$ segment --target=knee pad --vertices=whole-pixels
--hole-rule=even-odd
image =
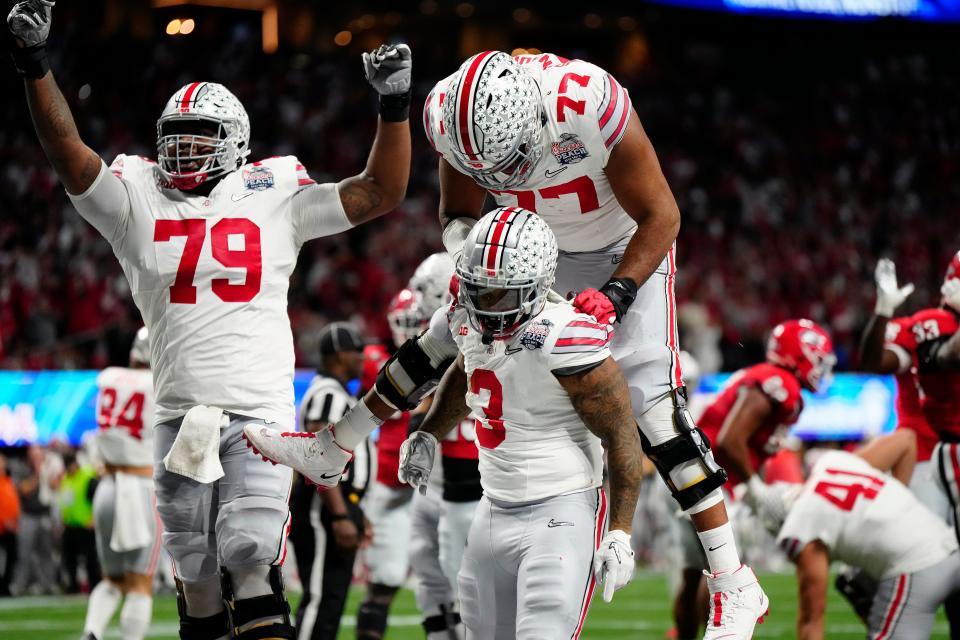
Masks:
[[[229,567],[279,564],[282,560],[290,518],[288,504],[280,498],[260,496],[246,496],[237,499],[221,508],[217,517],[216,534],[217,551],[220,564]]]
[[[280,566],[270,566],[267,575],[267,584],[263,590],[269,589],[269,594],[241,599],[236,598],[233,574],[241,573],[243,569],[228,570],[225,566],[221,571],[221,588],[229,617],[233,638],[245,640],[266,640],[295,639],[296,635],[290,620],[290,607],[286,599]]]
[[[362,603],[357,614],[356,634],[358,639],[369,640],[378,640],[384,636],[387,626],[389,610],[389,604],[369,600]]]
[[[186,597],[184,591],[184,586],[180,579],[175,579],[177,594],[177,607],[180,624],[179,637],[183,640],[219,640],[225,637],[229,637],[230,627],[228,616],[226,610],[222,609],[218,612],[209,616],[188,616]],[[216,590],[219,594],[219,584]]]
[[[652,461],[677,502],[683,510],[688,510],[726,482],[727,474],[714,460],[707,437],[695,424],[686,407],[686,390],[681,388],[671,392],[669,403],[666,398],[648,411],[641,420],[640,434],[643,451]],[[672,436],[668,435],[667,425],[672,427]]]
[[[171,532],[165,531],[162,535],[163,545],[170,555],[174,566],[176,575],[181,579],[189,583],[203,582],[218,575],[219,566],[217,560],[216,542],[215,535],[211,532]]]
[[[375,388],[378,395],[397,409],[409,411],[418,406],[420,402],[436,388],[445,371],[453,361],[451,355],[445,352],[440,344],[438,349],[428,331],[423,337],[411,339],[404,343],[380,370],[375,383]]]

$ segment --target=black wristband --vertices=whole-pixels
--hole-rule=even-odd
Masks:
[[[350,518],[349,514],[344,513],[342,514],[332,514],[329,516],[329,520],[331,523],[334,522],[346,520],[349,520]]]
[[[16,70],[21,77],[32,79],[39,79],[44,77],[50,69],[49,63],[47,58],[45,44],[40,44],[29,47],[11,47],[11,54]]]
[[[411,91],[409,91],[400,94],[390,95],[380,95],[379,100],[379,113],[381,118],[386,122],[400,122],[408,120],[410,107],[411,95]]]
[[[600,288],[600,292],[607,296],[613,305],[617,321],[620,322],[630,306],[636,298],[638,290],[636,282],[632,278],[624,277],[622,278],[612,278]]]

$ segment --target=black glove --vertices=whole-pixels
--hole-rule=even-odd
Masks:
[[[628,309],[637,297],[638,287],[634,280],[630,278],[625,277],[623,278],[612,278],[600,288],[600,292],[610,299],[616,315],[617,322],[621,322]]]
[[[13,6],[7,18],[9,33],[9,46],[16,70],[23,78],[41,79],[49,70],[45,47],[49,35],[52,16],[53,0],[24,0]]]

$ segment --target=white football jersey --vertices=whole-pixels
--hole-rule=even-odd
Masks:
[[[153,466],[154,396],[152,372],[148,369],[133,369],[121,367],[109,367],[98,374],[96,382],[98,390],[96,409],[97,422],[99,429],[95,441],[97,449],[104,462],[113,465],[138,466]]]
[[[599,250],[633,234],[637,225],[617,201],[604,171],[612,149],[624,136],[632,107],[627,90],[602,68],[582,60],[570,60],[551,54],[516,56],[516,60],[536,81],[539,86],[547,119],[543,133],[544,152],[534,172],[524,184],[511,190],[491,192],[499,206],[518,206],[536,212],[549,224],[557,239],[560,251],[583,252]],[[443,90],[448,84],[449,77],[436,85],[425,103],[424,124],[428,139],[452,167],[458,167],[445,140],[440,108],[447,97]]]
[[[602,448],[599,439],[587,429],[553,372],[568,374],[601,362],[610,356],[608,345],[611,333],[591,317],[577,313],[569,303],[552,295],[544,309],[529,323],[524,331],[509,341],[495,341],[490,345],[481,344],[481,334],[470,327],[466,311],[456,306],[449,314],[441,310],[435,317],[430,330],[435,336],[438,317],[449,324],[449,331],[463,355],[468,382],[467,403],[476,419],[475,423],[481,481],[485,495],[503,502],[522,503],[599,487],[602,482]]]
[[[777,538],[778,543],[793,559],[810,541],[819,540],[828,548],[832,559],[861,568],[877,580],[922,570],[939,562],[957,549],[957,541],[947,525],[921,504],[911,491],[896,479],[877,470],[860,457],[846,452],[835,451],[825,454],[817,461],[799,496],[790,509]]]
[[[155,163],[145,158],[120,155],[107,172],[104,168],[88,192],[71,198],[79,212],[110,242],[129,282],[134,299],[149,330],[158,422],[172,421],[199,403],[279,423],[286,429],[294,429],[294,349],[287,309],[288,283],[303,242],[350,228],[335,184],[316,185],[295,157],[278,157],[248,164],[223,177],[208,197],[183,193],[165,182]]]

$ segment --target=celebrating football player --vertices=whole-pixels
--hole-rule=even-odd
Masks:
[[[154,406],[148,332],[145,327],[138,331],[130,351],[129,367],[108,367],[97,376],[97,422],[99,429],[95,441],[97,451],[105,466],[105,474],[94,493],[93,508],[97,554],[105,576],[90,593],[84,631],[84,640],[104,639],[106,628],[120,602],[124,600],[120,615],[120,628],[123,639],[140,640],[146,635],[152,615],[153,576],[160,554],[160,529],[154,505],[153,470],[153,452]]]
[[[557,243],[548,226],[536,214],[517,208],[499,208],[483,218],[467,237],[457,273],[459,280],[458,304],[435,315],[429,333],[452,354],[461,354],[446,373],[421,428],[401,448],[400,477],[415,486],[424,486],[430,475],[440,440],[472,411],[477,418],[477,441],[480,447],[480,472],[484,493],[473,519],[458,582],[463,621],[471,637],[564,638],[580,635],[597,573],[605,579],[604,597],[607,601],[633,577],[634,561],[629,537],[641,470],[639,438],[625,382],[608,349],[610,331],[550,292],[557,262]],[[607,503],[602,484],[601,442],[607,449],[610,473],[610,530],[605,536]],[[497,340],[488,344],[483,337],[492,334]]]
[[[768,606],[765,595],[745,603],[743,592],[761,592],[751,571],[743,571],[720,488],[726,478],[686,409],[678,351],[674,291],[676,263],[673,247],[680,223],[678,208],[626,90],[606,71],[589,63],[548,54],[513,58],[503,52],[487,51],[468,58],[458,71],[436,84],[423,109],[426,135],[441,156],[439,166],[441,194],[440,213],[444,244],[451,255],[459,254],[464,239],[479,218],[488,193],[502,206],[517,206],[538,213],[553,229],[560,249],[555,288],[562,294],[579,292],[573,304],[580,310],[617,327],[609,349],[625,374],[644,447],[682,509],[690,514],[700,535],[714,578],[711,607],[722,600],[723,615],[711,616],[718,623],[708,631],[708,637],[748,637]],[[334,443],[347,449],[372,427],[368,404],[359,403],[352,427],[338,428]],[[299,469],[303,465],[294,451],[303,444],[289,441],[284,457]],[[323,465],[331,465],[340,454],[323,456]]]
[[[937,611],[946,600],[960,598],[960,554],[952,531],[907,489],[916,456],[915,434],[909,430],[904,430],[876,439],[855,453],[828,451],[817,459],[804,485],[776,483],[765,500],[756,504],[759,516],[797,567],[799,604],[796,637],[800,640],[822,640],[825,636],[825,615],[831,561],[839,561],[863,570],[879,584],[870,606],[867,621],[870,639],[929,638]]]
[[[39,140],[78,212],[106,238],[120,261],[149,333],[156,394],[155,471],[157,506],[163,522],[163,541],[175,564],[180,595],[180,635],[184,639],[294,638],[278,564],[283,559],[291,472],[250,455],[240,437],[244,424],[275,423],[294,430],[293,388],[294,349],[287,311],[287,287],[301,246],[310,239],[338,233],[390,211],[404,197],[410,165],[410,138],[408,120],[411,55],[406,45],[384,46],[362,57],[367,79],[380,95],[380,121],[366,167],[361,173],[335,184],[315,184],[296,158],[287,156],[249,163],[250,123],[243,105],[222,84],[195,81],[174,92],[157,123],[157,161],[122,154],[108,167],[82,139],[50,69],[45,51],[54,1],[25,0],[15,5],[7,19],[14,38],[13,61],[24,82],[27,100]]]

